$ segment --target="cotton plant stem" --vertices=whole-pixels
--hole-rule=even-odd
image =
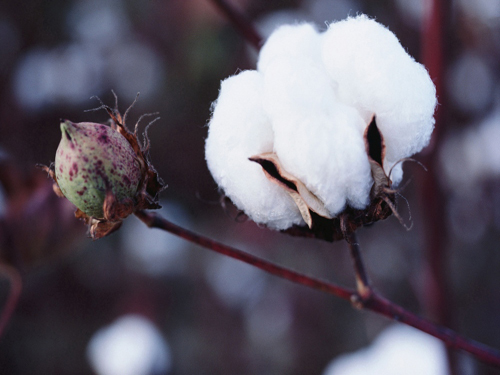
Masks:
[[[197,234],[174,224],[154,213],[143,211],[138,211],[135,215],[149,227],[162,229],[178,236],[184,239],[221,254],[225,255],[256,267],[269,273],[305,286],[332,294],[341,298],[349,300],[354,291],[349,289],[334,285],[322,280],[316,279],[270,262],[266,260],[232,247],[223,244],[206,237]]]
[[[252,23],[228,1],[224,0],[211,0],[221,11],[233,25],[236,30],[241,33],[244,39],[254,47],[258,51],[263,43],[263,39],[257,31]]]
[[[424,230],[424,268],[422,273],[424,277],[423,289],[421,296],[428,315],[440,323],[448,326],[453,325],[453,303],[446,271],[447,267],[447,244],[448,240],[445,222],[444,204],[445,198],[438,182],[439,169],[437,165],[437,154],[445,132],[446,122],[447,100],[444,88],[444,76],[446,64],[447,35],[450,29],[451,0],[429,0],[429,10],[423,24],[421,41],[422,55],[422,60],[435,84],[437,96],[440,104],[437,109],[435,116],[436,124],[431,145],[427,153],[421,161],[429,168],[427,173],[418,172],[421,178],[420,189],[420,200],[425,203],[427,209]],[[448,350],[448,360],[451,374],[458,373],[456,358],[450,350]]]
[[[10,289],[9,294],[7,300],[0,313],[0,337],[1,337],[14,311],[20,296],[22,288],[22,280],[20,275],[18,271],[14,268],[5,264],[0,264],[0,276],[8,279],[10,285]]]
[[[216,252],[233,258],[254,266],[271,274],[308,287],[331,294],[353,303],[356,307],[376,312],[390,319],[412,326],[441,340],[449,347],[466,351],[474,355],[477,359],[500,368],[500,351],[489,347],[473,340],[468,339],[449,329],[431,322],[408,311],[381,296],[369,286],[368,280],[362,262],[357,241],[350,242],[355,245],[350,251],[359,255],[359,259],[355,261],[360,284],[369,287],[369,293],[356,291],[299,273],[250,254],[195,233],[174,224],[154,212],[138,211],[134,214],[149,227],[163,230],[178,236],[186,240]]]
[[[451,6],[449,0],[429,0],[430,9],[422,29],[422,60],[435,84],[439,103],[435,114],[436,124],[430,148],[422,160],[428,169],[427,173],[418,172],[421,178],[420,189],[420,198],[425,204],[427,210],[424,231],[424,254],[426,262],[426,268],[423,273],[426,277],[424,295],[426,299],[425,303],[429,314],[442,324],[450,324],[452,311],[446,271],[447,252],[446,254],[447,232],[445,221],[444,204],[445,198],[439,185],[437,177],[439,173],[437,152],[442,140],[446,123],[444,116],[447,105],[445,91],[443,87],[443,81],[445,61],[445,43],[451,11]]]
[[[425,319],[421,318],[386,299],[379,294],[372,288],[365,268],[356,234],[352,232],[347,239],[354,268],[358,294],[351,298],[355,306],[361,309],[368,309],[405,324],[409,325],[434,336],[444,341],[449,349],[461,349],[469,352],[485,362],[499,366],[499,356],[500,352],[480,343],[462,337],[451,330],[442,326],[437,325]]]
[[[356,233],[351,233],[346,240],[349,246],[351,256],[353,263],[357,288],[358,293],[362,300],[367,300],[373,292],[370,283],[365,267],[363,262],[359,242],[358,244]]]

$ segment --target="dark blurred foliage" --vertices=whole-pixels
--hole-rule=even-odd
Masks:
[[[72,218],[72,207],[51,192],[51,183],[35,163],[51,164],[60,138],[59,120],[106,122],[105,111],[83,112],[99,106],[94,94],[112,106],[114,89],[123,112],[140,90],[139,101],[129,115],[129,127],[144,113],[160,112],[161,120],[150,129],[152,162],[169,187],[162,195],[166,217],[193,230],[309,274],[352,286],[354,281],[346,245],[292,238],[261,228],[249,222],[239,223],[231,209],[227,212],[219,205],[219,194],[204,162],[204,146],[211,103],[217,97],[220,79],[255,65],[255,54],[209,0],[6,1],[0,2],[0,260],[21,270],[25,287],[14,315],[0,341],[0,374],[93,374],[87,352],[94,333],[126,314],[139,313],[155,324],[169,348],[170,361],[154,373],[185,374],[320,374],[335,356],[366,346],[388,323],[387,319],[353,309],[348,303],[268,275],[156,231],[143,228],[138,220],[131,216],[119,232],[94,243],[85,237],[84,225]],[[451,327],[464,334],[498,348],[500,344],[500,253],[497,248],[500,229],[500,153],[488,153],[486,158],[476,155],[482,149],[466,143],[497,110],[500,49],[500,12],[494,1],[454,1],[448,15],[451,28],[446,45],[445,87],[446,96],[444,141],[456,139],[441,155],[443,198],[447,263],[443,270],[450,285]],[[422,249],[422,235],[426,222],[426,202],[419,201],[418,165],[405,165],[406,180],[415,177],[403,192],[410,205],[415,228],[408,233],[394,217],[358,232],[367,267],[377,289],[394,302],[424,315],[426,261]],[[363,11],[394,31],[405,47],[420,62],[422,1],[386,0],[279,0],[234,0],[265,34],[278,19],[307,19],[321,24]],[[462,373],[493,374],[499,371],[473,361],[467,354],[456,354]],[[6,300],[9,284],[1,282],[0,301]],[[480,169],[489,162],[498,166]],[[402,214],[409,216],[402,202]]]

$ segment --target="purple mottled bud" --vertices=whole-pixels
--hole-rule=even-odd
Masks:
[[[55,164],[55,175],[58,185],[65,197],[88,216],[99,219],[104,218],[103,206],[107,191],[111,191],[118,201],[129,198],[133,199],[136,194],[142,174],[140,165],[136,153],[127,139],[115,129],[105,125],[94,123],[73,123],[67,120],[61,123],[62,138],[56,153]]]

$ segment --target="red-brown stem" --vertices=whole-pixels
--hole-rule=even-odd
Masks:
[[[436,127],[433,135],[432,144],[423,161],[429,172],[420,174],[422,178],[421,189],[421,198],[427,209],[426,213],[425,240],[424,253],[428,269],[423,272],[426,276],[425,301],[428,312],[441,324],[450,324],[451,311],[445,271],[446,259],[446,230],[444,218],[444,201],[437,178],[437,157],[436,152],[443,134],[444,123],[443,119],[445,103],[443,86],[444,52],[444,43],[449,14],[448,10],[450,6],[448,0],[428,0],[431,7],[422,29],[422,60],[435,84],[438,98],[440,103],[435,114],[436,122]]]
[[[420,198],[427,210],[424,231],[424,263],[423,268],[424,282],[422,294],[422,299],[428,315],[440,323],[448,326],[452,325],[452,296],[450,292],[446,271],[447,251],[447,232],[444,219],[444,203],[445,199],[438,183],[437,151],[442,139],[446,122],[445,113],[447,106],[444,87],[445,51],[451,11],[451,0],[427,0],[429,7],[429,11],[423,24],[421,37],[422,61],[427,68],[432,79],[435,84],[439,105],[435,115],[436,125],[431,144],[422,162],[427,166],[428,172],[424,174],[420,171],[421,183]],[[451,374],[455,374],[457,370],[453,355],[448,350],[448,358]]]
[[[476,341],[468,339],[458,334],[454,331],[443,326],[431,322],[418,316],[387,300],[374,291],[373,291],[370,299],[361,302],[363,308],[373,311],[390,318],[418,329],[431,335],[441,340],[450,348],[464,350],[474,355],[478,359],[484,362],[495,366],[500,367],[500,352],[497,350]]]
[[[22,280],[20,275],[18,271],[14,268],[5,264],[0,264],[0,275],[8,279],[10,285],[10,289],[8,297],[0,315],[0,337],[2,336],[3,332],[7,325],[17,305],[18,300],[21,293],[22,287]]]
[[[368,299],[373,292],[370,283],[365,267],[363,262],[359,243],[358,243],[356,234],[353,231],[346,239],[349,246],[351,256],[353,263],[358,294],[359,294],[362,300]]]
[[[254,266],[264,271],[302,285],[332,294],[341,298],[349,300],[354,292],[352,290],[331,284],[325,281],[313,278],[272,263],[266,260],[218,242],[190,231],[174,224],[154,213],[142,211],[138,211],[135,215],[149,227],[162,229],[178,236],[184,239],[216,252],[233,258]]]
[[[172,223],[157,214],[144,211],[137,211],[136,216],[145,223],[148,227],[162,229],[208,249],[257,267],[269,273],[317,290],[322,291],[352,302],[355,306],[376,312],[393,320],[401,322],[414,327],[435,337],[442,340],[449,347],[466,351],[474,355],[481,361],[500,367],[500,351],[464,337],[449,329],[426,320],[412,313],[384,298],[370,288],[368,295],[363,295],[350,289],[346,288],[296,272],[242,251],[197,234]],[[353,241],[358,247],[353,251],[359,251],[359,244]]]
[[[253,46],[257,50],[259,50],[263,43],[263,39],[250,21],[240,12],[232,5],[228,1],[224,0],[211,0],[222,12],[233,25],[236,30],[241,33],[244,39]]]

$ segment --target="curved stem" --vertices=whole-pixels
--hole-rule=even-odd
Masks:
[[[332,294],[341,298],[349,300],[355,291],[331,284],[325,281],[308,276],[286,268],[270,262],[266,260],[234,248],[197,234],[172,223],[157,214],[143,211],[139,211],[134,214],[149,227],[162,229],[178,236],[184,239],[216,252],[233,258],[254,266],[262,270],[272,274],[299,284]]]
[[[441,340],[450,347],[463,350],[475,355],[478,360],[500,367],[500,351],[496,350],[478,342],[466,338],[451,330],[420,317],[406,310],[381,296],[369,286],[360,255],[357,241],[350,241],[352,255],[357,252],[359,258],[355,266],[362,285],[368,286],[369,293],[362,293],[296,272],[263,259],[197,234],[174,224],[155,213],[143,211],[138,211],[134,214],[149,227],[164,230],[208,249],[244,262],[254,266],[274,275],[311,288],[331,294],[351,302],[357,307],[373,311],[394,320],[412,326]],[[352,235],[351,240],[356,238]]]
[[[225,0],[212,0],[213,2],[222,12],[233,25],[235,29],[239,31],[246,41],[252,45],[258,52],[263,43],[263,39],[257,31],[251,22],[241,13],[234,8],[230,3]]]
[[[359,243],[358,243],[356,234],[354,233],[349,234],[346,240],[349,246],[351,258],[352,257],[355,274],[357,289],[358,293],[363,300],[368,299],[373,292],[370,283],[362,258]]]
[[[449,348],[465,350],[475,355],[480,359],[488,363],[498,365],[500,360],[498,351],[478,342],[464,338],[457,334],[452,330],[435,324],[412,313],[386,299],[380,295],[372,288],[363,262],[359,244],[355,233],[351,233],[346,239],[348,243],[354,267],[358,293],[357,299],[355,305],[359,308],[368,309],[381,314],[394,320],[411,326],[429,334],[442,340]]]
[[[9,280],[10,286],[10,291],[6,302],[0,315],[0,337],[2,336],[3,332],[7,325],[17,305],[18,300],[21,293],[22,287],[22,281],[21,277],[19,273],[16,269],[5,264],[0,264],[0,274]]]

